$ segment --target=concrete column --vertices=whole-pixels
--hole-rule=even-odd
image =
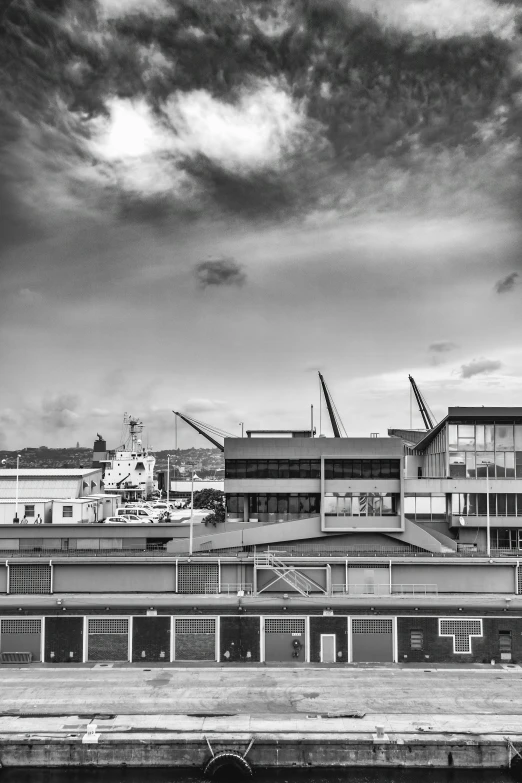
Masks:
[[[248,523],[249,519],[249,495],[245,493],[244,498],[244,510],[243,515],[244,519],[244,523]]]

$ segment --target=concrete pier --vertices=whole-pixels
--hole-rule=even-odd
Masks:
[[[522,745],[522,716],[519,703],[522,669],[504,670],[500,667],[450,668],[427,671],[401,668],[330,669],[305,667],[290,669],[273,668],[225,669],[221,667],[193,668],[70,668],[57,666],[26,669],[6,667],[0,670],[0,763],[5,767],[86,766],[201,767],[211,757],[211,751],[234,750],[243,753],[254,738],[247,760],[254,767],[342,767],[357,766],[406,767],[507,768]],[[130,698],[147,710],[129,711]],[[424,694],[424,711],[418,710],[420,695]],[[376,710],[377,700],[384,706]]]

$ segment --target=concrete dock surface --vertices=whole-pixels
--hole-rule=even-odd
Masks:
[[[253,740],[249,758],[253,765],[289,767],[329,766],[508,767],[522,750],[522,668],[483,667],[430,669],[392,667],[362,668],[300,668],[152,667],[95,665],[72,668],[64,666],[0,667],[0,762],[4,767],[17,766],[202,766],[214,751],[234,749],[242,754]]]

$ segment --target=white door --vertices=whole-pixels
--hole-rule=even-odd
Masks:
[[[336,661],[336,638],[335,634],[321,634],[321,662],[326,663],[332,663]]]

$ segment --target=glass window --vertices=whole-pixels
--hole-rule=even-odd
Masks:
[[[505,456],[504,452],[495,452],[496,478],[505,478]],[[493,467],[490,467],[490,473],[493,477],[494,471]]]
[[[281,478],[289,478],[289,461],[281,459],[282,460],[278,460],[278,476],[281,480]]]
[[[316,515],[320,513],[320,495],[316,494],[309,495],[310,503],[310,515]]]
[[[485,451],[494,451],[494,424],[485,424]]]
[[[327,495],[324,498],[324,513],[330,515],[337,515],[337,496]]]
[[[257,514],[258,512],[258,495],[250,495],[248,500],[249,512],[249,516],[253,516]]]
[[[457,425],[451,424],[448,426],[449,434],[449,450],[453,451],[458,449],[457,442]]]
[[[227,495],[226,498],[226,502],[227,512],[230,513],[237,513],[237,495]]]
[[[272,479],[276,479],[279,477],[278,470],[278,461],[276,460],[268,460],[268,478]]]
[[[72,518],[73,516],[73,506],[71,505],[64,505],[62,511],[62,515],[63,517]]]
[[[522,516],[522,494],[518,493],[516,496],[517,500],[517,514],[518,516]],[[522,530],[521,528],[521,532],[522,534]]]
[[[367,478],[372,478],[372,474],[371,461],[369,460],[362,460],[362,478],[368,479]]]
[[[469,478],[476,478],[476,470],[475,453],[468,452],[466,455],[466,476]]]
[[[478,478],[486,478],[488,469],[491,477],[495,476],[494,475],[494,452],[477,452],[476,457],[476,472]],[[490,468],[487,467],[487,463],[491,463]]]
[[[321,460],[310,460],[310,478],[315,479],[319,479],[321,475]]]
[[[246,476],[246,465],[245,460],[237,460],[236,463],[236,478],[241,479],[245,478]]]
[[[299,513],[304,514],[310,514],[310,496],[307,494],[301,494],[298,496],[299,506]]]
[[[424,639],[422,630],[410,630],[410,650],[423,650],[423,639]]]
[[[455,452],[449,454],[450,468],[450,477],[457,478],[464,478],[466,474],[465,459],[465,452]]]
[[[516,516],[516,495],[511,493],[506,495],[506,509],[507,515],[512,516]]]
[[[515,456],[514,452],[505,452],[504,456],[505,458],[505,474],[506,478],[513,478],[515,475]]]
[[[513,424],[509,423],[510,424],[495,424],[495,447],[496,451],[514,451],[514,439]]]
[[[272,494],[267,496],[267,512],[273,514],[277,513],[277,495]]]
[[[300,460],[300,478],[307,479],[311,477],[310,474],[310,460]]]
[[[516,455],[516,477],[518,478],[522,478],[522,452],[517,450]]]
[[[300,478],[300,460],[289,460],[289,478]]]
[[[404,513],[409,516],[415,517],[416,505],[416,500],[415,495],[404,495]]]
[[[446,495],[432,495],[431,501],[432,509],[432,516],[446,517]]]
[[[396,515],[396,495],[392,494],[387,494],[382,496],[382,515]]]
[[[329,480],[333,478],[333,461],[331,460],[325,460],[324,471],[325,475],[325,479]]]
[[[485,450],[486,446],[485,445],[485,429],[483,424],[476,424],[476,450]]]
[[[371,461],[371,477],[374,478],[380,478],[381,476],[381,461],[376,459],[372,460]]]
[[[497,503],[497,507],[496,511],[498,516],[506,516],[507,509],[506,500],[506,496],[503,492],[496,495]]]
[[[452,503],[452,515],[459,515],[462,513],[463,503],[463,495],[461,494],[453,493],[451,497]]]
[[[257,509],[258,513],[262,513],[266,514],[268,511],[268,496],[265,494],[261,494],[257,496]]]
[[[352,516],[359,516],[360,514],[360,499],[358,495],[352,495]]]
[[[352,515],[352,497],[351,495],[347,495],[344,499],[344,505],[345,515],[350,516]]]
[[[382,512],[382,499],[381,495],[375,494],[373,496],[373,515],[376,516],[381,516]]]
[[[497,514],[497,497],[496,493],[490,493],[489,496],[489,512],[491,516],[496,516]],[[487,496],[486,498],[486,503],[487,501]]]
[[[25,509],[24,516],[28,518],[34,518],[35,514],[35,506],[33,505],[25,505]]]
[[[225,478],[236,478],[236,460],[225,460]]]
[[[342,461],[338,460],[336,460],[333,464],[333,478],[337,480],[342,479],[343,474],[343,470]]]
[[[360,478],[362,477],[362,473],[361,462],[360,460],[353,460],[353,478]]]
[[[289,513],[293,514],[297,514],[299,510],[298,497],[298,495],[294,494],[296,495],[290,495],[289,498]]]
[[[390,460],[385,459],[381,459],[383,460],[380,460],[380,468],[381,472],[380,474],[381,478],[386,479],[390,478]]]
[[[477,493],[477,514],[480,516],[486,516],[487,512],[487,508],[486,493]]]
[[[359,496],[359,515],[361,516],[365,516],[367,515],[368,503],[368,497],[366,493],[360,493]]]
[[[288,495],[284,494],[280,494],[278,497],[278,514],[287,514],[289,506],[289,500]]]
[[[353,464],[351,460],[343,460],[343,478],[346,479],[351,479],[353,475]]]
[[[246,477],[250,479],[257,478],[257,460],[246,460]]]
[[[475,435],[475,424],[468,425],[470,424],[458,424],[458,435],[459,441],[461,438],[468,439],[473,439],[474,441]]]
[[[343,496],[338,496],[337,501],[337,515],[340,516],[344,516],[345,512],[345,497]]]
[[[416,515],[417,519],[425,519],[431,517],[431,496],[416,495]]]
[[[515,427],[515,450],[520,451],[522,452],[522,424],[516,424]]]
[[[400,476],[400,460],[391,460],[390,463],[390,478],[399,478]]]
[[[257,478],[264,479],[268,478],[268,460],[257,460],[257,469],[258,471]]]
[[[476,493],[470,493],[466,496],[467,498],[467,516],[477,516],[477,497]]]

